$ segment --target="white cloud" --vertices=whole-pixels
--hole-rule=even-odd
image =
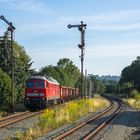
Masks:
[[[118,57],[118,58],[122,56],[127,56],[125,57],[134,56],[138,56],[140,53],[140,48],[139,50],[140,45],[138,44],[122,44],[114,45],[116,44],[112,45],[103,45],[103,44],[99,46],[97,45],[94,47],[87,47],[86,53],[89,54],[86,56],[90,58],[97,57],[95,58],[100,57],[100,58],[109,57]]]
[[[6,7],[10,7],[17,15],[17,20],[19,20],[19,23],[15,21],[14,23],[17,23],[15,32],[17,41],[22,40],[23,44],[27,44],[26,49],[28,53],[33,59],[35,62],[33,65],[34,67],[39,68],[43,66],[52,64],[55,65],[57,61],[61,58],[66,57],[71,59],[80,69],[80,50],[76,46],[80,40],[80,34],[77,30],[73,30],[69,31],[67,28],[67,24],[80,24],[80,21],[83,20],[83,22],[87,24],[86,37],[86,53],[85,57],[84,66],[87,69],[91,72],[108,74],[109,73],[116,73],[120,72],[128,60],[135,58],[140,54],[139,44],[125,43],[125,41],[133,39],[131,35],[136,35],[136,31],[139,36],[140,22],[140,10],[125,10],[118,12],[106,13],[98,14],[98,13],[90,15],[89,14],[82,16],[63,16],[59,14],[55,10],[51,11],[44,1],[30,0],[0,0],[0,3],[5,3]],[[123,39],[119,39],[121,34],[129,35]],[[42,37],[41,41],[33,40],[35,36],[37,38]],[[25,15],[29,13],[27,20],[25,17],[18,17],[21,15]],[[101,31],[112,31],[107,34]],[[75,42],[75,46],[71,45],[70,42]],[[47,35],[49,35],[51,40],[47,40]],[[87,45],[93,43],[94,46]],[[37,42],[38,46],[33,44]],[[62,35],[62,39],[61,41],[60,35]],[[140,41],[136,39],[136,43]],[[23,13],[21,12],[18,13],[18,11],[23,11]],[[46,43],[46,46],[41,45]],[[120,62],[125,61],[124,64]],[[54,35],[57,38],[53,38]],[[89,35],[92,39],[87,36]],[[68,46],[73,46],[69,48]],[[54,14],[54,16],[50,15]],[[77,35],[76,37],[73,35]],[[70,37],[74,36],[74,38]],[[134,42],[134,40],[131,41]]]
[[[140,14],[140,10],[126,10],[128,11],[123,11],[111,13],[106,13],[98,15],[77,16],[68,17],[62,16],[53,16],[56,18],[53,18],[48,16],[44,19],[40,19],[39,17],[33,17],[34,20],[35,21],[31,21],[24,24],[16,25],[16,32],[18,39],[23,38],[25,39],[28,38],[32,39],[30,38],[36,37],[41,35],[54,34],[62,34],[65,36],[67,33],[67,24],[72,24],[79,23],[80,25],[80,21],[82,18],[84,22],[87,23],[87,28],[86,32],[91,31],[131,31],[134,29],[135,29],[139,30],[140,28],[139,16],[136,16]],[[22,10],[31,10],[39,12],[39,11],[43,13],[45,11],[44,6],[42,3],[31,0],[23,2],[20,4],[16,6],[18,10],[18,8]],[[26,5],[32,5],[32,7],[30,8],[24,8],[28,6]],[[72,31],[68,33],[70,34],[73,32]],[[38,19],[36,21],[34,18]],[[137,20],[135,19],[139,19],[139,20]]]
[[[96,30],[119,31],[136,29],[140,29],[140,19],[139,14],[140,16],[140,10],[125,10],[127,11],[123,11],[111,13],[106,13],[98,15],[90,15],[82,16],[64,17],[60,17],[60,20],[64,22],[67,21],[69,23],[78,23],[81,19],[85,22],[87,23],[87,29]]]
[[[124,44],[122,45],[118,44],[113,46],[108,45],[93,46],[95,47],[90,46],[86,46],[85,56],[84,65],[84,69],[87,69],[89,73],[100,74],[115,74],[120,75],[123,68],[131,63],[140,53],[139,44]],[[80,57],[79,59],[80,54],[80,50],[74,46],[72,47],[62,47],[58,48],[54,47],[48,47],[48,48],[44,46],[40,47],[34,46],[35,49],[30,48],[29,50],[28,48],[28,54],[32,56],[34,62],[33,67],[38,69],[44,66],[52,64],[52,65],[56,65],[57,61],[61,58],[65,58],[64,57],[71,59],[74,63],[74,64],[80,68]]]
[[[78,48],[72,47],[62,47],[58,48],[54,47],[55,48],[47,47],[42,47],[44,46],[40,47],[34,46],[35,49],[33,49],[28,47],[29,49],[27,51],[28,53],[31,57],[33,61],[35,61],[33,65],[33,67],[38,69],[44,66],[49,65],[56,65],[57,61],[61,58],[68,58],[74,62],[77,66],[79,66],[80,60],[79,56],[80,54],[80,50]]]
[[[86,49],[86,53],[85,66],[87,70],[88,68],[89,73],[100,74],[100,75],[107,74],[115,74],[120,75],[123,68],[131,64],[132,61],[136,59],[136,57],[140,55],[140,48],[139,50],[140,45],[138,44],[133,44],[127,43],[129,44],[125,44],[111,45],[103,45],[105,44],[100,45],[92,46],[94,47],[88,46]]]
[[[78,22],[80,18],[81,19],[83,20],[92,22],[95,21],[95,22],[98,21],[103,22],[101,21],[106,22],[110,22],[126,20],[133,20],[135,17],[135,21],[137,19],[139,19],[140,12],[139,8],[138,10],[124,10],[119,12],[115,12],[107,13],[99,14],[95,15],[95,14],[90,15],[70,16],[67,17],[65,16],[60,17],[60,20],[64,21],[73,22],[78,19]]]
[[[23,11],[30,12],[43,14],[47,14],[48,13],[47,8],[45,8],[44,4],[41,2],[33,0],[28,0],[24,1],[17,1],[17,4],[15,4],[15,8],[18,10]]]
[[[105,30],[112,31],[110,30],[115,31],[122,31],[127,30],[140,29],[140,22],[135,22],[137,23],[129,23],[115,24],[100,24],[100,23],[97,25],[90,26],[89,29],[94,30]]]
[[[16,0],[0,0],[0,3],[5,3],[14,2]]]
[[[9,7],[9,8],[14,10],[28,12],[42,14],[48,14],[48,9],[46,8],[49,8],[45,5],[47,4],[41,1],[31,0],[0,0],[0,3],[4,4]]]

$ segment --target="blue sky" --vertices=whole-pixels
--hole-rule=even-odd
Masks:
[[[51,64],[55,66],[60,58],[68,58],[72,60],[76,66],[80,67],[80,51],[77,46],[80,42],[80,33],[77,28],[69,29],[67,27],[68,24],[79,24],[81,20],[88,25],[85,34],[85,50],[84,69],[87,69],[88,73],[103,75],[120,75],[123,68],[131,64],[131,63],[140,53],[140,0],[66,0],[0,0],[0,15],[4,15],[6,19],[13,22],[13,24],[16,28],[15,33],[15,40],[24,47],[28,55],[32,58],[33,64],[33,68],[40,69],[40,68]],[[0,21],[0,35],[3,35],[3,33],[6,29],[6,24],[2,21]]]

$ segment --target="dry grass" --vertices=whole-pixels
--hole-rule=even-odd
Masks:
[[[7,112],[3,111],[0,111],[0,119],[6,116],[7,116]]]
[[[21,140],[32,140],[39,136],[43,135],[49,131],[55,128],[57,128],[63,125],[68,123],[72,123],[80,117],[83,116],[100,108],[109,106],[109,102],[106,100],[102,98],[98,98],[96,99],[82,99],[78,101],[73,101],[66,104],[64,104],[54,109],[46,109],[42,115],[40,116],[37,124],[34,128],[30,128],[27,132],[21,133],[22,132],[17,132],[16,137]]]
[[[129,99],[126,101],[125,102],[130,106],[133,108],[138,109],[140,109],[140,100],[132,99],[133,98]]]

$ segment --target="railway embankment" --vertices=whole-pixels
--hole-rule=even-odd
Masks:
[[[92,139],[95,140],[93,139],[99,140],[136,140],[140,139],[140,110],[139,108],[135,108],[135,106],[131,106],[128,102],[129,102],[129,100],[125,98],[121,98],[119,99],[123,101],[122,110],[119,115],[115,118],[102,130]],[[44,140],[49,137],[48,136],[48,135],[46,136],[41,137],[37,140]],[[66,128],[59,128],[60,132],[62,130]],[[51,131],[50,134],[55,133],[54,131]],[[83,132],[84,131],[80,132],[83,133]]]
[[[44,135],[54,129],[59,128],[62,126],[64,127],[64,125],[67,127],[71,127],[71,124],[75,124],[77,119],[81,118],[80,119],[86,116],[92,112],[96,112],[98,110],[102,111],[101,110],[106,108],[109,106],[109,102],[106,99],[97,97],[96,99],[84,99],[70,102],[57,107],[54,109],[46,109],[43,114],[39,117],[38,122],[36,125],[36,127],[29,128],[26,132],[22,133],[17,133],[21,135],[16,136],[20,139],[25,139],[28,137],[32,139],[32,138],[37,137]]]
[[[17,123],[7,127],[1,130],[0,135],[1,140],[3,139],[9,138],[9,140],[13,138],[20,139],[25,139],[25,138],[29,139],[46,140],[46,138],[52,139],[51,136],[51,135],[58,134],[58,133],[68,129],[69,128],[74,127],[72,126],[77,124],[75,123],[83,122],[81,121],[85,120],[92,115],[96,115],[104,110],[106,107],[101,106],[101,108],[95,108],[97,109],[87,114],[83,114],[83,116],[76,118],[76,122],[75,120],[72,120],[68,122],[65,120],[62,121],[66,123],[59,123],[62,125],[55,124],[55,121],[53,121],[53,124],[57,126],[57,128],[53,127],[52,129],[54,130],[49,129],[48,131],[44,130],[47,129],[44,125],[44,120],[37,116]],[[122,110],[119,115],[110,122],[112,123],[110,123],[94,137],[94,139],[101,140],[106,140],[110,139],[117,140],[131,140],[136,139],[136,140],[140,139],[140,116],[140,110],[137,108],[133,108],[127,103],[128,104],[123,104],[123,106]],[[64,112],[63,111],[63,116],[59,115],[59,119],[58,120],[62,119],[62,116],[67,119],[70,120],[69,117],[64,114]],[[93,105],[98,105],[100,100],[103,100],[101,99],[96,99],[97,102],[93,102],[96,103]],[[38,124],[41,125],[43,126],[41,127],[39,127]],[[124,99],[122,100],[126,101],[128,100]],[[47,120],[43,117],[45,120],[46,121]],[[81,109],[78,110],[81,111]]]
[[[91,112],[96,114],[100,112],[109,106],[109,102],[106,100],[102,98],[95,98],[97,99],[85,100],[85,99],[83,100],[72,102],[64,104],[58,107],[59,108],[58,112],[56,109],[52,110],[48,110],[48,109],[39,117],[37,117],[33,119],[24,120],[22,124],[22,122],[19,122],[19,126],[18,124],[12,125],[12,130],[10,126],[9,127],[7,131],[5,128],[4,132],[9,134],[9,140],[11,136],[17,138],[18,139],[26,139],[31,138],[29,139],[34,139],[43,135],[44,135],[52,130],[50,129],[55,129],[56,132],[58,130],[56,129],[61,129],[67,127],[69,127],[77,122],[75,121],[80,119],[82,121],[85,117],[89,117],[91,114]],[[69,116],[68,113],[69,112],[72,116]],[[67,109],[69,108],[70,110]],[[56,118],[54,117],[57,116]],[[2,135],[5,133],[1,134]],[[79,115],[78,113],[79,111]]]

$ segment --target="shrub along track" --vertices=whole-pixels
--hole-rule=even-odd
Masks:
[[[85,121],[78,124],[72,128],[68,130],[66,130],[60,134],[54,137],[53,136],[53,140],[70,139],[70,140],[73,139],[82,139],[87,140],[91,139],[100,131],[121,111],[121,104],[120,102],[116,100],[117,101],[110,99],[108,99],[112,102],[111,103],[110,107],[105,110],[99,114]]]
[[[14,114],[3,118],[1,119],[0,120],[0,132],[2,128],[6,128],[8,125],[10,128],[10,125],[14,124],[23,120],[34,117],[34,116],[42,114],[44,111],[45,110],[41,110],[37,111],[34,112],[30,111],[29,111],[17,113]],[[56,107],[58,105],[54,105],[50,107],[48,107],[48,109],[52,109]]]

